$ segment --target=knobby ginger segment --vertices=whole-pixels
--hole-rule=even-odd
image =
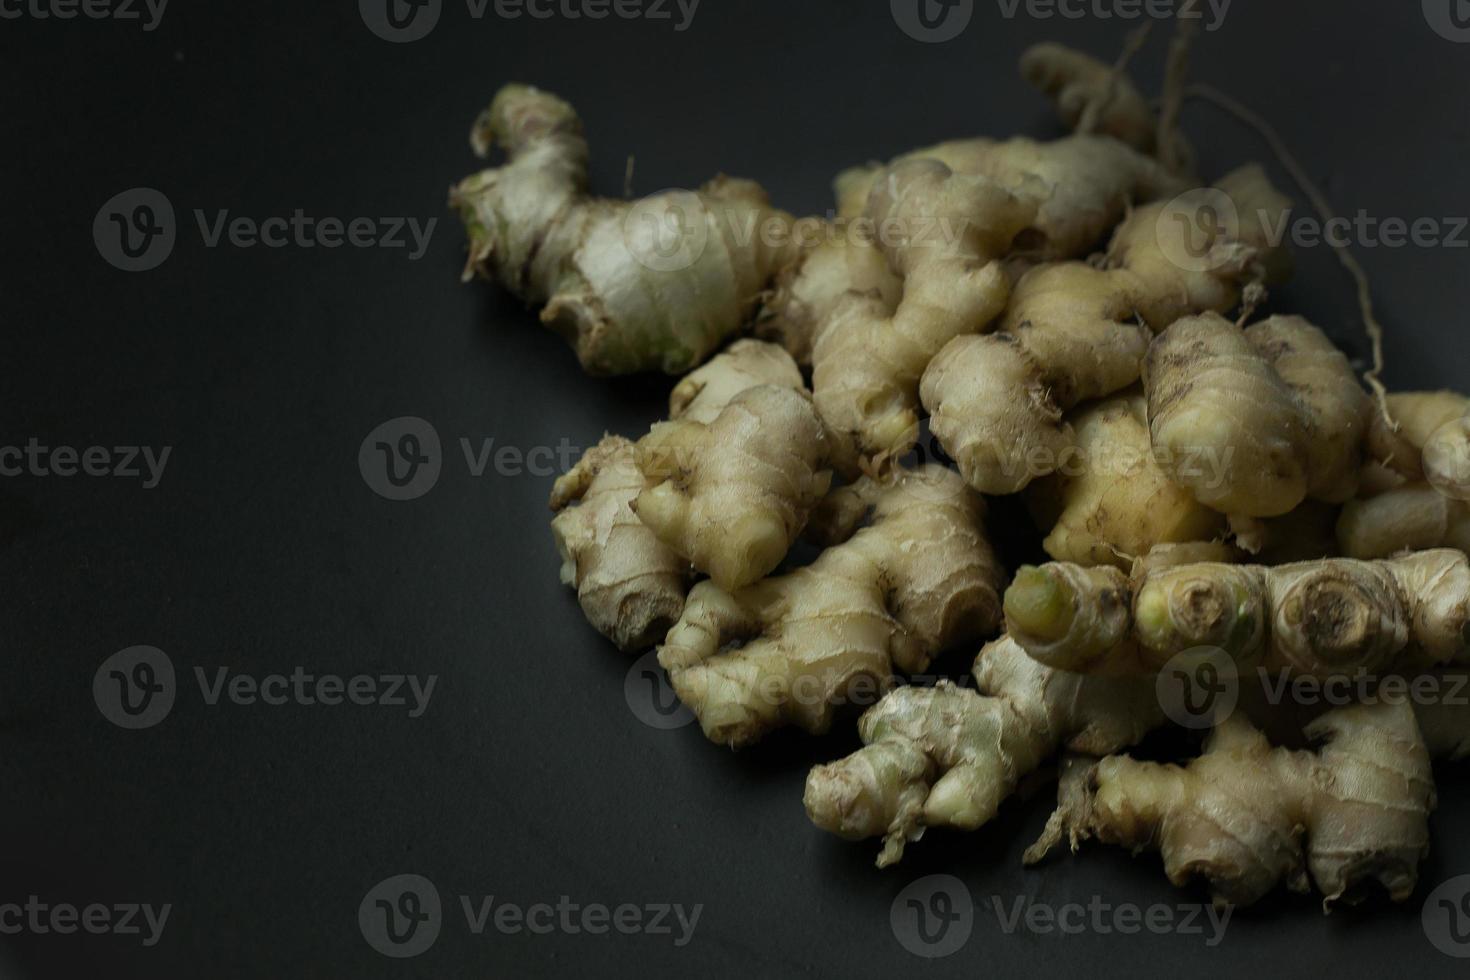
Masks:
[[[1368,435],[1369,454],[1375,460],[1411,481],[1424,480],[1447,497],[1461,501],[1470,500],[1470,399],[1453,391],[1397,393],[1388,397],[1389,410],[1398,428],[1393,430],[1379,414],[1374,416]]]
[[[730,592],[709,581],[697,585],[658,655],[678,696],[699,720],[708,738],[735,748],[753,742],[772,729],[790,724],[818,734],[829,729],[835,706],[848,700],[853,686],[887,682],[895,668],[909,673],[926,669],[932,656],[946,648],[977,641],[996,629],[1002,574],[983,531],[984,502],[948,470],[932,465],[834,492],[840,517],[814,519],[814,523],[837,534],[851,529],[870,508],[872,523],[822,553],[810,566]]]
[[[467,274],[490,277],[534,307],[542,307],[541,320],[571,341],[584,369],[592,374],[613,375],[652,370],[681,374],[699,363],[751,318],[762,292],[797,252],[789,215],[771,208],[763,190],[752,182],[719,177],[697,192],[677,191],[636,202],[597,198],[587,194],[588,147],[573,107],[554,96],[520,84],[504,87],[474,125],[471,141],[482,158],[497,144],[507,153],[505,165],[466,178],[452,192],[451,205],[460,213],[470,238]]]
[[[1350,501],[1343,509],[1336,532],[1344,554],[1361,559],[1385,558],[1406,551],[1445,547],[1470,551],[1470,420],[1470,399],[1451,392],[1426,392],[1389,395],[1389,410],[1399,427],[1395,431],[1377,412],[1372,416],[1366,442],[1369,461],[1364,470],[1360,498]]]
[[[1020,65],[1023,78],[1051,99],[1062,121],[1073,130],[1110,136],[1144,153],[1154,152],[1158,123],[1153,109],[1129,76],[1089,55],[1057,43],[1043,43],[1032,46],[1023,54]]]
[[[971,484],[982,492],[1001,495],[1019,492],[1037,478],[1054,472],[1075,446],[1075,433],[1063,414],[1076,405],[1117,392],[1137,383],[1152,336],[1188,314],[1232,309],[1247,291],[1260,292],[1282,264],[1265,234],[1270,215],[1283,215],[1290,203],[1273,189],[1258,168],[1248,167],[1222,180],[1215,190],[1231,199],[1237,211],[1265,216],[1218,229],[1204,218],[1217,203],[1209,196],[1156,203],[1135,210],[1117,231],[1100,268],[1082,262],[1042,266],[1026,274],[1015,288],[997,334],[960,337],[948,344],[930,364],[921,382],[922,404],[932,413],[931,428]],[[1193,266],[1182,261],[1196,252],[1211,257]],[[1206,242],[1194,241],[1207,228]]]
[[[1005,596],[1007,630],[1033,657],[1056,669],[1084,672],[1120,673],[1157,671],[1178,654],[1202,647],[1219,648],[1243,671],[1261,667],[1323,678],[1424,670],[1438,665],[1464,662],[1470,652],[1470,564],[1463,553],[1446,549],[1412,554],[1396,560],[1369,562],[1335,559],[1274,567],[1202,564],[1161,568],[1131,580],[1117,569],[1057,564],[1021,569]]]
[[[807,778],[804,800],[807,813],[817,826],[851,840],[884,837],[879,868],[900,860],[906,844],[931,826],[976,830],[990,820],[1021,779],[1062,748],[1099,755],[1131,746],[1165,720],[1150,682],[1059,673],[1034,662],[1009,639],[1003,638],[984,647],[973,668],[978,691],[943,683],[934,688],[904,687],[891,692],[864,714],[858,726],[865,747],[844,759],[814,768]]]
[[[635,444],[625,438],[609,435],[585,454],[572,470],[557,480],[551,498],[553,535],[563,560],[561,575],[563,583],[576,589],[580,605],[592,626],[623,650],[630,651],[652,646],[666,633],[683,608],[688,581],[688,565],[649,530],[632,511],[630,504],[648,485],[637,465]]]
[[[1338,540],[1345,555],[1366,560],[1390,557],[1402,552],[1446,548],[1470,552],[1470,504],[1446,497],[1428,484],[1414,484],[1350,502],[1344,507],[1337,525]]]
[[[896,310],[889,311],[879,295],[847,293],[820,326],[813,351],[813,390],[816,407],[832,438],[835,464],[848,475],[902,457],[918,438],[918,381],[929,360],[952,337],[982,328],[1002,310],[1009,292],[1009,282],[1001,262],[1016,236],[1034,220],[1036,206],[988,178],[955,173],[938,161],[918,160],[892,168],[880,177],[869,200],[868,217],[890,233],[881,246],[890,264],[903,278],[903,293]]]
[[[848,292],[873,293],[889,315],[898,307],[903,281],[890,267],[880,244],[886,232],[865,215],[873,189],[884,172],[920,160],[938,161],[958,174],[988,178],[1036,206],[1034,219],[1013,240],[1009,262],[1017,265],[1082,257],[1092,250],[1124,216],[1129,206],[1179,192],[1184,186],[1151,159],[1109,138],[1094,136],[1077,136],[1044,143],[1022,137],[1001,141],[980,138],[947,142],[908,153],[885,165],[852,168],[837,177],[838,216],[823,225],[823,240],[784,269],[756,327],[758,335],[781,342],[801,363],[809,363],[816,334]]]
[[[658,480],[639,467],[651,457],[647,448],[620,437],[608,436],[555,484],[551,500],[553,534],[563,559],[562,582],[577,589],[580,603],[591,624],[625,651],[646,648],[661,640],[681,612],[691,572],[690,563],[677,549],[661,541],[652,526],[633,512],[637,499],[660,486]],[[670,418],[700,425],[716,423],[729,404],[753,389],[805,391],[799,369],[780,347],[744,339],[683,379],[670,396]],[[748,500],[746,506],[790,514],[805,507],[799,485],[769,486]],[[685,461],[696,466],[705,446],[691,446],[684,454]],[[813,447],[820,445],[820,430],[812,431],[810,419],[805,434],[814,435]]]
[[[1361,446],[1373,407],[1345,356],[1318,329],[1299,317],[1273,317],[1242,331],[1222,317],[1212,314],[1184,319],[1170,327],[1151,345],[1144,371],[1153,444],[1170,479],[1189,488],[1202,503],[1233,516],[1258,518],[1284,515],[1309,498],[1341,504],[1355,495],[1361,463]]]
[[[830,484],[827,440],[795,361],[777,345],[744,339],[678,384],[671,397],[671,420],[654,426],[637,447],[638,464],[648,484],[632,502],[632,510],[659,539],[724,588],[737,589],[767,575],[785,556]]]
[[[1188,491],[1168,479],[1152,455],[1144,399],[1136,392],[1090,404],[1067,417],[1075,437],[1075,449],[1053,475],[1031,485],[1027,500],[1042,526],[1051,528],[1042,546],[1054,560],[1089,565],[1109,564],[1125,569],[1161,545],[1213,542],[1225,536],[1224,517],[1198,503]]]
[[[1305,729],[1308,738],[1323,745],[1313,752],[1276,748],[1241,715],[1233,715],[1211,732],[1202,755],[1183,767],[1110,756],[1093,766],[1073,769],[1049,833],[1027,856],[1033,862],[1066,836],[1074,849],[1088,837],[1140,851],[1158,849],[1170,882],[1179,887],[1198,877],[1208,882],[1216,905],[1250,906],[1284,882],[1290,890],[1306,894],[1314,882],[1326,905],[1359,900],[1376,882],[1395,902],[1407,900],[1416,886],[1419,863],[1429,850],[1428,817],[1436,802],[1429,753],[1408,702],[1343,707],[1323,715]]]

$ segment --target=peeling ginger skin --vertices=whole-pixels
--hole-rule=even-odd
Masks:
[[[1361,442],[1373,407],[1345,356],[1316,328],[1300,317],[1273,317],[1243,332],[1221,316],[1210,314],[1181,320],[1166,331],[1151,345],[1144,371],[1153,443],[1170,478],[1191,490],[1202,503],[1233,516],[1255,518],[1285,515],[1309,497],[1340,503],[1356,494]]]
[[[890,693],[864,714],[858,727],[865,747],[842,760],[812,769],[803,796],[807,813],[818,827],[852,840],[884,836],[879,868],[898,862],[907,843],[932,826],[975,830],[989,821],[1021,780],[1062,747],[1099,755],[1132,745],[1165,720],[1150,682],[1062,674],[1039,665],[1007,638],[986,645],[974,665],[979,692],[943,682],[935,688],[903,687]]]
[[[921,402],[931,413],[931,428],[973,486],[985,493],[1003,495],[1018,492],[1036,478],[1055,471],[1075,444],[1075,434],[1063,414],[1075,405],[1123,390],[1137,381],[1152,335],[1187,314],[1233,308],[1245,290],[1267,276],[1263,242],[1221,238],[1210,246],[1230,255],[1207,270],[1190,271],[1170,258],[1183,246],[1169,237],[1185,234],[1175,222],[1165,220],[1168,205],[1160,203],[1136,209],[1115,233],[1101,269],[1080,262],[1032,269],[1015,287],[998,332],[989,336],[964,336],[949,343],[930,364],[921,382]],[[1256,203],[1283,210],[1288,204],[1258,177],[1243,171],[1220,183],[1240,195],[1240,208]]]
[[[999,590],[1003,575],[983,532],[984,503],[948,470],[932,466],[888,476],[881,484],[864,477],[854,490],[837,491],[843,524],[849,529],[864,508],[851,507],[860,500],[871,507],[872,521],[845,542],[826,549],[810,566],[730,592],[708,581],[697,585],[658,655],[679,698],[693,712],[710,740],[736,747],[750,744],[772,729],[789,724],[817,734],[829,729],[835,708],[858,683],[886,682],[896,668],[909,672],[925,670],[932,656],[952,646],[973,642],[993,631],[999,617]],[[829,528],[828,519],[813,522]]]
[[[555,484],[551,500],[553,534],[563,559],[562,580],[577,590],[581,606],[592,625],[624,650],[644,649],[661,640],[681,612],[690,576],[689,563],[659,538],[631,509],[638,496],[656,485],[639,470],[640,447],[621,437],[607,436]],[[768,384],[801,391],[805,384],[795,364],[779,347],[743,339],[682,380],[670,396],[670,418],[695,422],[714,422],[729,402],[747,390]]]
[[[899,240],[883,243],[889,263],[903,277],[903,297],[891,313],[879,295],[848,293],[822,324],[813,349],[813,389],[815,404],[833,440],[834,464],[849,475],[903,456],[918,439],[918,379],[934,354],[953,337],[982,328],[1003,309],[1010,284],[999,259],[1008,251],[1014,238],[1034,219],[1035,207],[988,178],[954,173],[937,161],[918,160],[889,169],[875,186],[867,209],[876,226],[903,229]]]
[[[1356,672],[1419,671],[1439,665],[1464,662],[1470,652],[1470,564],[1463,553],[1441,549],[1376,563],[1336,559],[1273,567],[1203,564],[1161,568],[1132,581],[1115,569],[1054,564],[1021,570],[1005,596],[1007,630],[1031,655],[1054,669],[1104,673],[1157,672],[1176,654],[1203,647],[1216,648],[1231,658],[1239,671],[1261,667],[1323,678],[1351,676]]]
[[[1265,736],[1236,714],[1212,731],[1202,755],[1184,767],[1110,757],[1076,776],[1087,784],[1063,804],[1059,821],[1069,832],[1073,846],[1089,837],[1137,850],[1159,849],[1170,882],[1181,887],[1197,876],[1208,881],[1216,905],[1250,906],[1283,882],[1294,892],[1306,893],[1314,882],[1327,905],[1358,900],[1374,881],[1396,902],[1409,898],[1417,882],[1417,867],[1429,849],[1428,817],[1436,801],[1429,754],[1408,702],[1343,707],[1324,715],[1305,729],[1309,739],[1326,743],[1315,752],[1272,748]],[[1028,854],[1047,849],[1060,837],[1058,833]]]
[[[1143,397],[1135,393],[1087,405],[1067,419],[1075,433],[1077,451],[1072,465],[1031,486],[1030,497],[1033,512],[1044,515],[1043,525],[1052,528],[1042,545],[1054,560],[1089,565],[1109,564],[1124,569],[1159,545],[1214,541],[1224,536],[1223,517],[1198,503],[1187,491],[1170,481],[1156,463],[1151,450]]]
[[[637,445],[637,462],[648,484],[632,502],[632,509],[657,538],[724,588],[737,589],[767,575],[785,556],[831,481],[825,465],[827,442],[796,363],[778,345],[743,339],[677,385],[670,397],[671,421],[658,424]]]
[[[636,464],[635,444],[621,437],[607,436],[556,482],[551,498],[553,535],[563,560],[562,582],[576,589],[581,606],[591,625],[625,651],[643,649],[659,641],[683,609],[688,579],[688,564],[658,540],[631,510],[630,503],[648,485]]]
[[[740,230],[790,224],[790,217],[770,207],[764,192],[751,182],[718,177],[696,194],[676,192],[638,203],[590,197],[587,193],[588,148],[576,113],[565,101],[525,85],[505,86],[475,124],[471,143],[482,158],[494,143],[506,149],[507,163],[466,178],[452,192],[450,204],[460,212],[471,240],[467,273],[492,277],[532,306],[542,306],[541,320],[571,341],[586,372],[608,376],[650,370],[681,374],[696,365],[749,320],[762,293],[781,268],[796,257],[791,236],[742,235]],[[689,250],[690,262],[664,270],[640,261],[640,256],[678,253],[667,240],[673,218],[680,218],[677,245]]]

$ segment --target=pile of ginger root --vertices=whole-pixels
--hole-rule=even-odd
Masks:
[[[581,121],[567,102],[529,86],[507,85],[473,127],[475,152],[503,151],[504,161],[457,184],[450,197],[470,236],[467,275],[497,280],[569,341],[588,374],[679,374],[666,419],[642,434],[607,435],[555,484],[550,503],[563,576],[592,626],[626,653],[654,648],[674,690],[712,742],[739,749],[783,728],[855,731],[855,752],[811,769],[803,801],[814,825],[849,840],[880,839],[879,867],[896,864],[930,827],[978,831],[1024,783],[1060,770],[1058,809],[1026,861],[1091,840],[1159,854],[1172,883],[1201,880],[1217,903],[1248,905],[1280,887],[1321,893],[1325,907],[1379,893],[1399,902],[1414,893],[1436,799],[1431,761],[1470,753],[1470,709],[1391,697],[1389,687],[1463,677],[1470,654],[1470,397],[1448,392],[1386,392],[1380,383],[1382,330],[1365,309],[1376,362],[1363,376],[1323,329],[1290,312],[1262,313],[1293,264],[1277,236],[1293,204],[1258,163],[1203,178],[1178,124],[1188,32],[1173,41],[1164,98],[1151,101],[1118,64],[1050,43],[1025,51],[1020,68],[1070,131],[1058,139],[964,137],[842,171],[828,215],[797,217],[774,206],[758,183],[731,177],[637,201],[592,196]],[[1004,563],[986,525],[997,497],[1015,497],[1050,561]],[[1274,680],[1353,681],[1359,703],[1309,705],[1267,696]],[[1229,703],[1192,716],[1198,699],[1166,694],[1204,662]],[[1128,754],[1163,731],[1190,757],[1169,764]],[[945,465],[911,463],[927,429]],[[972,675],[929,671],[978,650]]]

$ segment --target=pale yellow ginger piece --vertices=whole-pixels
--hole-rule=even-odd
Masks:
[[[689,562],[663,543],[631,508],[640,494],[655,485],[639,468],[639,448],[627,439],[608,435],[555,484],[551,500],[553,534],[563,560],[562,581],[578,590],[580,604],[592,625],[626,651],[645,648],[661,640],[681,612],[691,573]],[[670,418],[705,423],[715,421],[728,403],[747,390],[766,385],[804,391],[804,382],[794,362],[777,346],[742,339],[677,384],[670,397]]]
[[[1446,548],[1470,552],[1470,503],[1447,497],[1426,483],[1403,486],[1365,499],[1351,501],[1343,509],[1337,524],[1338,542],[1344,554],[1350,557],[1367,560],[1391,557],[1402,552]]]
[[[1148,101],[1128,76],[1092,56],[1056,43],[1041,43],[1023,53],[1020,64],[1022,77],[1051,100],[1064,124],[1076,131],[1110,136],[1145,153],[1153,153],[1156,141],[1157,119]]]
[[[1326,907],[1359,901],[1377,885],[1394,901],[1404,901],[1415,891],[1419,864],[1429,850],[1428,816],[1437,803],[1429,754],[1410,705],[1402,702],[1350,706],[1329,712],[1307,726],[1304,734],[1321,748],[1304,752],[1275,747],[1241,715],[1230,716],[1209,735],[1202,755],[1183,767],[1114,756],[1069,772],[1060,797],[1061,805],[1042,840],[1026,854],[1031,864],[1066,837],[1074,850],[1088,837],[1139,851],[1158,849],[1171,884],[1182,887],[1197,878],[1206,881],[1217,906],[1246,906],[1258,901],[1284,882],[1292,892],[1308,893],[1314,883]]]
[[[1367,438],[1368,454],[1383,465],[1413,481],[1426,481],[1438,491],[1455,500],[1470,500],[1470,399],[1453,391],[1397,393],[1388,397],[1389,411],[1399,428],[1394,431],[1378,412],[1373,419]]]
[[[1345,356],[1318,329],[1300,317],[1273,317],[1243,331],[1215,313],[1179,320],[1153,342],[1143,370],[1155,453],[1168,476],[1213,509],[1247,518],[1272,517],[1288,513],[1308,498],[1340,503],[1355,495],[1361,463],[1361,443],[1373,408]]]
[[[1259,224],[1237,223],[1227,230],[1217,229],[1200,217],[1216,203],[1205,197],[1170,203],[1158,202],[1135,210],[1117,230],[1100,269],[1081,262],[1044,266],[1027,273],[1014,289],[998,333],[988,336],[963,336],[949,343],[929,365],[920,385],[922,403],[931,413],[931,429],[974,488],[996,495],[1015,493],[1058,468],[1075,446],[1075,434],[1063,414],[1076,405],[1123,390],[1137,382],[1151,336],[1187,314],[1232,309],[1246,291],[1259,291],[1281,265]],[[1216,185],[1243,212],[1250,208],[1280,215],[1290,206],[1255,168],[1245,168]],[[1196,266],[1181,265],[1182,259],[1201,250],[1210,258]],[[1192,208],[1197,225],[1167,220]],[[1211,231],[1207,242],[1193,242],[1201,227]]]
[[[630,503],[648,485],[637,465],[635,445],[623,437],[607,436],[555,483],[550,504],[556,514],[551,527],[562,562],[561,576],[563,583],[576,589],[580,605],[592,626],[626,652],[649,647],[664,636],[683,608],[689,577],[689,565],[657,538],[631,510]]]
[[[714,422],[727,405],[743,392],[764,385],[781,387],[796,391],[805,390],[805,382],[795,361],[777,345],[750,339],[743,339],[735,342],[706,364],[685,376],[672,390],[669,401],[669,419],[708,424]]]
[[[720,177],[697,192],[675,191],[637,202],[597,198],[587,195],[588,148],[575,110],[557,97],[521,84],[504,87],[476,122],[470,139],[477,154],[486,157],[494,143],[506,150],[506,164],[466,178],[452,191],[451,204],[461,215],[471,240],[466,277],[477,273],[492,278],[534,307],[542,307],[541,320],[572,342],[585,371],[605,376],[651,370],[682,374],[699,363],[751,318],[764,290],[798,252],[790,216],[771,208],[763,190],[752,182]]]
[[[724,588],[737,589],[763,577],[777,566],[800,535],[813,508],[829,488],[831,473],[824,465],[828,448],[824,430],[805,391],[765,384],[739,393],[710,424],[682,419],[658,424],[638,445],[638,465],[650,483],[633,502],[633,510],[654,534]]]
[[[1398,428],[1391,427],[1378,411],[1372,414],[1366,438],[1368,461],[1363,468],[1359,497],[1344,506],[1336,531],[1343,554],[1362,559],[1384,558],[1406,551],[1445,547],[1470,551],[1470,438],[1470,399],[1450,391],[1389,394],[1388,408]]]
[[[869,508],[872,522],[801,569],[730,592],[709,581],[697,585],[658,655],[679,698],[694,713],[710,740],[737,748],[755,741],[770,730],[790,724],[816,734],[828,730],[837,706],[849,700],[853,689],[888,682],[895,668],[909,673],[926,669],[932,656],[949,648],[978,641],[997,626],[1002,575],[983,530],[984,502],[947,469],[931,466],[890,474],[880,483],[864,477],[854,488],[837,491],[836,514],[814,522],[833,534],[850,529]]]
[[[1159,671],[1177,654],[1211,647],[1230,657],[1238,672],[1260,667],[1322,678],[1416,671],[1470,660],[1470,565],[1462,552],[1444,549],[1376,562],[1336,559],[1273,567],[1214,564],[1185,565],[1155,570],[1133,580],[1111,567],[1087,568],[1059,563],[1021,569],[1004,597],[1008,633],[1037,660],[1056,669],[1082,672],[1123,673]]]
[[[918,160],[896,166],[880,177],[869,202],[868,216],[888,233],[881,245],[891,265],[904,279],[903,298],[891,313],[878,295],[848,293],[821,325],[813,351],[813,393],[816,407],[832,438],[834,464],[849,476],[865,468],[879,468],[905,454],[918,439],[918,380],[932,356],[953,337],[983,328],[1003,309],[1010,284],[1000,261],[1016,236],[1035,218],[1035,205],[986,177],[957,174],[938,161]]]
[[[917,839],[928,826],[975,830],[987,823],[1021,780],[1062,748],[1099,755],[1131,746],[1165,721],[1151,682],[1060,673],[1036,663],[1009,639],[1003,638],[983,648],[973,668],[979,691],[942,682],[935,688],[903,687],[891,692],[863,715],[858,726],[865,747],[839,761],[812,769],[803,796],[808,815],[818,827],[851,840],[883,836],[884,845],[876,864],[881,868],[899,861],[908,842]]]
[[[864,217],[877,178],[892,167],[920,160],[938,160],[956,173],[989,177],[1025,198],[1036,200],[1036,217],[1011,242],[1013,261],[1040,262],[1083,257],[1121,220],[1131,205],[1180,192],[1184,186],[1154,161],[1107,137],[1079,136],[1048,142],[1019,138],[1003,141],[976,139],[952,141],[910,152],[885,165],[852,168],[837,177],[838,217],[826,226],[824,239],[781,273],[775,293],[767,302],[756,328],[758,335],[782,343],[800,363],[809,363],[815,334],[847,292],[875,293],[889,315],[898,306],[903,284],[876,246],[884,230]]]
[[[784,268],[778,277],[773,293],[767,298],[755,325],[755,334],[760,338],[778,343],[786,349],[799,364],[810,365],[815,337],[819,326],[848,292],[872,295],[888,311],[895,309],[902,295],[902,280],[889,266],[886,258],[867,231],[849,226],[827,225],[827,238],[815,247],[805,251],[800,259]]]
[[[1041,526],[1052,528],[1042,544],[1052,559],[1084,565],[1109,564],[1124,569],[1159,546],[1192,542],[1206,543],[1216,556],[1228,547],[1217,543],[1226,535],[1223,516],[1199,504],[1188,491],[1168,479],[1152,455],[1144,401],[1140,393],[1132,393],[1087,405],[1068,418],[1075,435],[1075,450],[1052,476],[1031,485],[1028,501]]]

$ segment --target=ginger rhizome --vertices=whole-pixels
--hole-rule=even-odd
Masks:
[[[812,769],[803,795],[807,813],[818,827],[848,839],[885,838],[877,866],[881,868],[900,860],[905,846],[929,826],[974,830],[988,822],[1022,779],[1062,748],[1103,755],[1132,745],[1165,721],[1151,682],[1130,678],[1091,677],[1054,671],[1034,661],[1009,639],[1003,638],[984,647],[973,668],[978,691],[942,682],[935,688],[904,687],[891,692],[862,716],[858,727],[865,746],[845,759]]]
[[[1216,228],[1202,217],[1216,204],[1210,196],[1155,203],[1135,210],[1117,230],[1100,268],[1081,262],[1046,265],[1030,271],[1016,285],[997,334],[961,337],[951,342],[930,364],[921,382],[922,403],[932,414],[931,429],[974,487],[988,494],[1011,494],[1055,470],[1074,448],[1075,434],[1063,415],[1070,407],[1123,390],[1137,382],[1152,336],[1188,314],[1232,309],[1246,291],[1259,292],[1280,265],[1264,231],[1270,215],[1281,215],[1290,204],[1273,189],[1259,168],[1247,167],[1222,180],[1217,188],[1240,213],[1259,217]],[[1185,259],[1195,253],[1211,257],[1192,266]],[[1205,241],[1194,241],[1206,229]]]
[[[1361,559],[1386,558],[1402,551],[1448,547],[1470,551],[1470,420],[1470,399],[1451,392],[1397,393],[1388,397],[1389,411],[1399,428],[1393,428],[1376,412],[1368,429],[1366,445],[1370,461],[1365,468],[1360,498],[1349,502],[1343,510],[1336,530],[1343,553]]]
[[[1308,498],[1341,504],[1356,494],[1362,445],[1372,407],[1348,360],[1321,331],[1300,317],[1272,317],[1243,331],[1219,315],[1210,314],[1179,320],[1152,343],[1144,369],[1152,441],[1166,473],[1211,508],[1248,519],[1286,515]]]
[[[1381,415],[1375,415],[1368,436],[1368,453],[1379,464],[1410,481],[1423,480],[1448,497],[1459,500],[1470,500],[1470,398],[1452,391],[1393,394],[1387,397],[1389,412],[1397,428],[1392,428]]]
[[[1186,489],[1169,480],[1153,456],[1143,397],[1135,391],[1084,406],[1066,417],[1075,439],[1074,452],[1060,462],[1056,473],[1031,485],[1027,501],[1040,526],[1051,529],[1042,545],[1054,560],[1086,565],[1110,564],[1124,569],[1159,546],[1194,542],[1209,543],[1225,537],[1224,517],[1198,503]]]
[[[648,485],[637,464],[635,444],[625,438],[609,435],[585,454],[571,470],[556,481],[549,504],[556,514],[551,527],[562,560],[561,582],[576,589],[581,607],[592,626],[623,650],[638,650],[655,644],[668,630],[683,609],[689,576],[688,564],[662,542],[633,514],[630,504]]]
[[[1419,865],[1429,848],[1428,817],[1436,802],[1429,753],[1408,702],[1343,707],[1322,716],[1306,728],[1305,735],[1322,747],[1304,752],[1275,747],[1241,715],[1232,715],[1210,733],[1202,755],[1183,767],[1118,757],[1105,758],[1094,766],[1074,767],[1064,782],[1059,810],[1042,840],[1026,856],[1030,863],[1068,836],[1074,849],[1088,837],[1138,851],[1158,849],[1170,882],[1179,887],[1198,877],[1206,880],[1217,905],[1246,906],[1264,897],[1283,881],[1294,892],[1307,893],[1314,882],[1326,905],[1359,900],[1376,883],[1395,901],[1407,900],[1416,886]]]
[[[1463,553],[1446,549],[1375,562],[1335,559],[1273,567],[1202,563],[1155,569],[1133,580],[1113,567],[1088,568],[1060,563],[1021,569],[1005,596],[1006,625],[1012,637],[1034,657],[1057,670],[1115,673],[1159,671],[1176,655],[1204,647],[1218,649],[1230,657],[1238,671],[1259,667],[1324,678],[1364,673],[1413,672],[1464,660],[1470,653],[1470,564]]]
[[[1004,307],[1010,284],[999,260],[1035,216],[1035,205],[986,177],[955,173],[938,161],[918,160],[896,166],[880,177],[870,198],[867,212],[877,226],[893,233],[882,245],[890,265],[903,279],[902,299],[891,312],[880,295],[847,293],[819,328],[813,351],[813,389],[815,404],[834,442],[834,461],[847,474],[882,465],[905,454],[918,438],[918,381],[929,361],[950,339],[988,324]]]
[[[1021,56],[1021,76],[1051,100],[1063,122],[1075,132],[1105,134],[1144,153],[1154,152],[1158,124],[1152,107],[1129,77],[1087,54],[1057,43],[1041,43],[1030,48]]]
[[[1470,503],[1447,497],[1429,485],[1423,483],[1408,485],[1349,502],[1343,509],[1337,524],[1337,537],[1344,555],[1366,560],[1390,557],[1401,552],[1446,548],[1470,552]]]
[[[751,743],[772,729],[789,724],[817,734],[829,728],[836,705],[848,700],[853,687],[887,682],[894,670],[922,672],[937,652],[976,641],[995,631],[1002,574],[983,531],[984,502],[950,471],[930,465],[834,491],[812,523],[828,540],[849,539],[826,549],[808,566],[731,592],[705,581],[692,589],[682,615],[658,653],[677,695],[698,719],[709,739],[735,747]],[[871,523],[852,534],[855,524],[871,511]]]
[[[632,509],[640,496],[660,486],[639,467],[664,458],[625,438],[608,435],[555,484],[551,498],[553,535],[563,560],[562,581],[577,590],[582,609],[593,626],[625,651],[645,648],[661,640],[681,613],[691,571],[689,560],[664,541]],[[774,345],[742,340],[678,383],[670,396],[670,418],[699,424],[716,423],[727,406],[751,390],[767,388],[804,392],[802,376],[790,357]],[[744,512],[765,507],[787,514],[801,505],[801,497],[781,498],[782,491],[796,492],[796,486],[770,486],[751,497]],[[702,454],[692,450],[683,456],[690,465],[697,465]],[[752,407],[749,402],[736,413],[739,418]],[[811,445],[820,445],[820,429]]]
[[[897,309],[903,282],[888,263],[877,242],[881,229],[864,217],[873,191],[882,174],[919,160],[939,161],[955,173],[987,177],[1036,205],[1034,221],[1015,238],[1012,262],[1047,262],[1084,257],[1122,219],[1130,206],[1179,193],[1187,186],[1152,158],[1106,135],[1078,135],[1045,143],[1022,137],[1001,141],[982,138],[955,140],[909,152],[883,165],[874,164],[845,170],[834,182],[838,204],[836,218],[825,224],[823,242],[803,252],[779,274],[777,288],[767,302],[757,325],[758,335],[781,342],[802,364],[808,363],[816,337],[839,302],[850,292],[876,294],[887,313]]]
[[[698,364],[751,319],[763,291],[798,251],[789,216],[771,207],[763,190],[752,182],[719,177],[697,192],[672,192],[636,202],[597,198],[587,194],[588,149],[576,111],[559,98],[524,85],[504,87],[474,125],[471,145],[484,158],[495,144],[505,149],[506,163],[464,179],[452,192],[451,204],[461,215],[470,238],[466,276],[484,274],[541,311],[541,320],[571,342],[584,369],[592,374],[611,375],[650,370],[681,374]]]
[[[632,510],[658,538],[725,589],[738,589],[767,575],[780,563],[805,526],[811,511],[830,486],[827,438],[794,361],[780,347],[746,339],[686,379],[673,394],[674,419],[656,425],[638,445],[638,466],[649,483],[632,502]]]

